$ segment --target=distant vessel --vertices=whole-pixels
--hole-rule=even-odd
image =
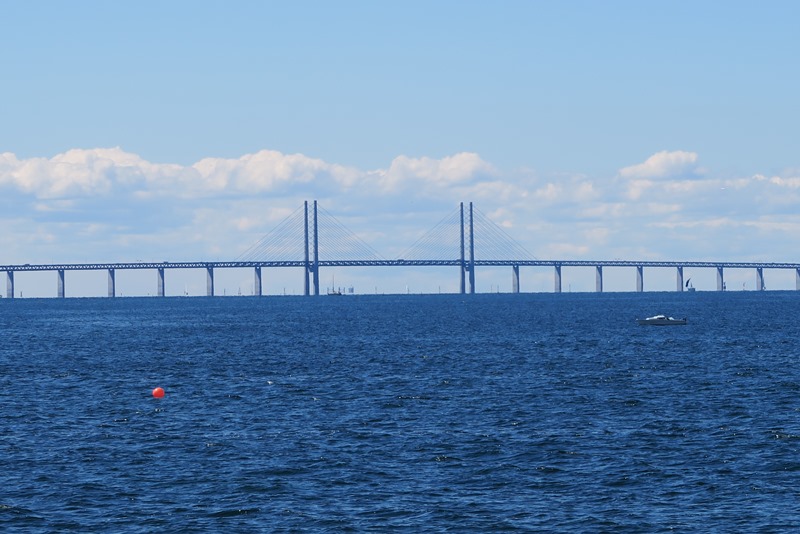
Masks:
[[[652,325],[656,326],[677,325],[687,325],[687,318],[677,319],[664,315],[656,315],[643,319],[637,319],[638,325]]]
[[[330,296],[342,296],[343,294],[340,290],[335,288],[335,279],[332,275],[332,284],[330,289],[328,290],[327,294]]]
[[[695,289],[691,283],[691,278],[689,278],[686,283],[686,285],[687,291],[692,292],[696,291],[695,290]]]

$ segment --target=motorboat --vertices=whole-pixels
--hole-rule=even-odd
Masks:
[[[643,319],[637,319],[638,325],[653,325],[657,326],[676,325],[687,325],[687,319],[683,318],[677,319],[669,316],[663,315],[656,315]]]

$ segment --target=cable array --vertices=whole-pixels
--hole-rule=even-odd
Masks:
[[[305,257],[305,212],[302,206],[286,218],[275,228],[238,257],[236,261],[302,261]],[[328,211],[317,205],[317,225],[319,256],[321,260],[361,261],[385,259],[372,247],[350,230]],[[457,208],[411,245],[399,258],[407,260],[452,260],[461,258],[461,209]],[[537,260],[534,256],[479,210],[473,207],[473,227],[475,259],[490,260]],[[309,253],[313,262],[313,215],[309,212]],[[469,220],[465,215],[465,258],[469,257]]]
[[[473,207],[473,223],[475,258],[486,260],[533,260],[537,259],[498,225],[477,209]]]
[[[384,259],[377,251],[346,227],[329,212],[318,206],[317,209],[318,241],[319,255],[320,259],[351,260],[380,260]]]
[[[461,236],[460,207],[444,218],[433,228],[418,239],[401,255],[401,259],[412,260],[449,259],[460,259],[460,242]]]
[[[239,256],[236,261],[296,261],[304,259],[305,252],[304,248],[305,236],[304,206],[301,206],[286,218],[277,226]]]

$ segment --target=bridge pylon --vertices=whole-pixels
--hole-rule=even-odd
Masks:
[[[313,236],[309,231],[309,216],[308,201],[304,201],[304,295],[308,297],[311,293],[311,283],[313,283],[313,295],[319,295],[319,250],[318,227],[318,216],[317,201],[313,200],[312,222]],[[313,257],[309,254],[313,254]]]
[[[460,290],[461,295],[466,293],[466,279],[468,273],[469,285],[469,293],[474,295],[475,289],[475,272],[474,268],[475,264],[474,255],[474,234],[473,211],[473,205],[471,201],[469,204],[469,255],[468,260],[465,256],[465,228],[464,203],[460,202],[460,265],[461,269]]]

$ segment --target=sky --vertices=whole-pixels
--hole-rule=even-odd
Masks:
[[[799,3],[791,1],[508,1],[297,2],[245,1],[0,1],[0,264],[141,261],[221,261],[235,259],[307,200],[314,200],[384,257],[395,258],[462,203],[471,203],[538,259],[800,262],[800,156],[797,131],[800,124]],[[457,292],[460,274],[452,269],[340,269],[319,273],[363,293]],[[301,294],[302,272],[274,269],[265,273],[264,290],[270,294]],[[17,292],[29,296],[54,296],[55,273],[16,273]],[[106,294],[105,273],[67,273],[67,296]],[[168,273],[167,294],[204,294],[205,272]],[[156,291],[154,272],[117,274],[118,292],[143,295]],[[511,290],[511,269],[481,269],[475,274],[478,292]],[[217,274],[218,295],[252,292],[252,273],[237,270]],[[552,270],[522,268],[521,291],[553,291]],[[576,268],[562,273],[564,291],[594,291],[594,270]],[[633,269],[606,269],[605,290],[631,291],[636,287]],[[675,272],[663,268],[645,271],[645,290],[674,290]],[[793,271],[767,271],[767,289],[795,289]],[[729,288],[754,289],[756,273],[734,269],[726,274]],[[714,271],[689,272],[701,290],[715,288]]]

